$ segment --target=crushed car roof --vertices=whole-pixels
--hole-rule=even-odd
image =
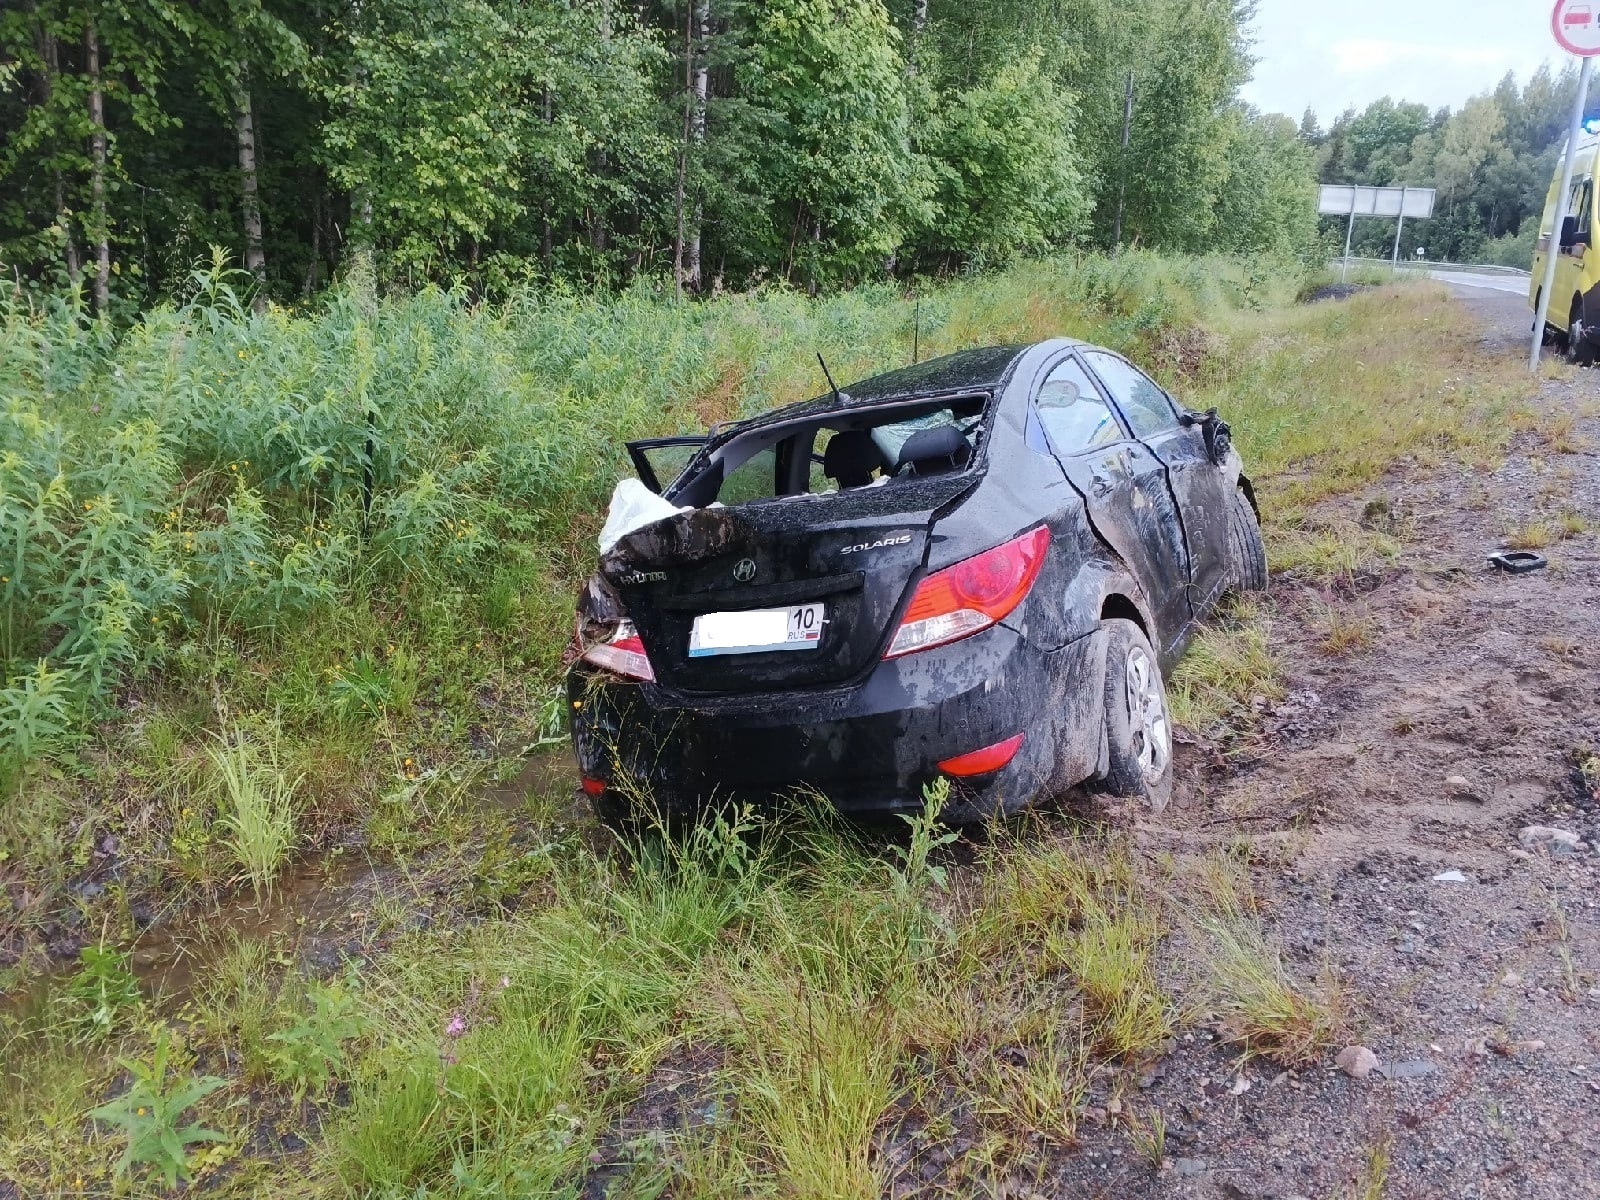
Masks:
[[[1003,383],[1016,360],[1031,347],[1027,345],[1001,345],[961,351],[865,379],[841,389],[837,400],[831,392],[716,428],[715,435],[719,441],[730,434],[775,423],[898,399],[991,390]]]

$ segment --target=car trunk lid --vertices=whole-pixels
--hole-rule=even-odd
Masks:
[[[719,508],[694,509],[638,530],[622,539],[601,561],[601,574],[615,589],[644,644],[660,685],[688,692],[731,693],[830,685],[848,681],[881,657],[908,586],[924,562],[930,529],[938,517],[955,507],[978,479],[972,473],[895,481],[883,486]],[[696,618],[709,613],[791,608],[821,602],[824,621],[813,649],[691,655],[690,644]]]

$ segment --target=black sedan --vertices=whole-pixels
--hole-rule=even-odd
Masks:
[[[1171,792],[1173,736],[1163,682],[1197,626],[1227,592],[1264,588],[1267,569],[1252,486],[1216,412],[1192,413],[1117,353],[1059,338],[1030,346],[977,349],[912,366],[694,437],[632,443],[634,465],[665,516],[625,532],[607,549],[581,597],[567,699],[583,786],[608,820],[648,810],[683,818],[709,803],[815,790],[846,812],[888,812],[921,806],[923,787],[943,776],[952,783],[948,821],[980,820],[1079,784],[1162,808]]]

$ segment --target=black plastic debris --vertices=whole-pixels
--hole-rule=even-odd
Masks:
[[[1521,574],[1539,570],[1547,567],[1547,560],[1540,554],[1530,551],[1510,551],[1488,555],[1488,562],[1501,571],[1511,574]]]

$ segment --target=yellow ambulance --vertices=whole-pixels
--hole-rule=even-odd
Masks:
[[[1574,362],[1590,363],[1595,360],[1600,332],[1600,238],[1597,234],[1595,191],[1596,150],[1600,145],[1600,133],[1588,131],[1588,125],[1579,142],[1569,194],[1568,214],[1559,233],[1556,271],[1547,320],[1547,333]],[[1546,261],[1552,239],[1552,225],[1561,175],[1559,160],[1547,197],[1533,259],[1529,301],[1536,313],[1540,299]]]

